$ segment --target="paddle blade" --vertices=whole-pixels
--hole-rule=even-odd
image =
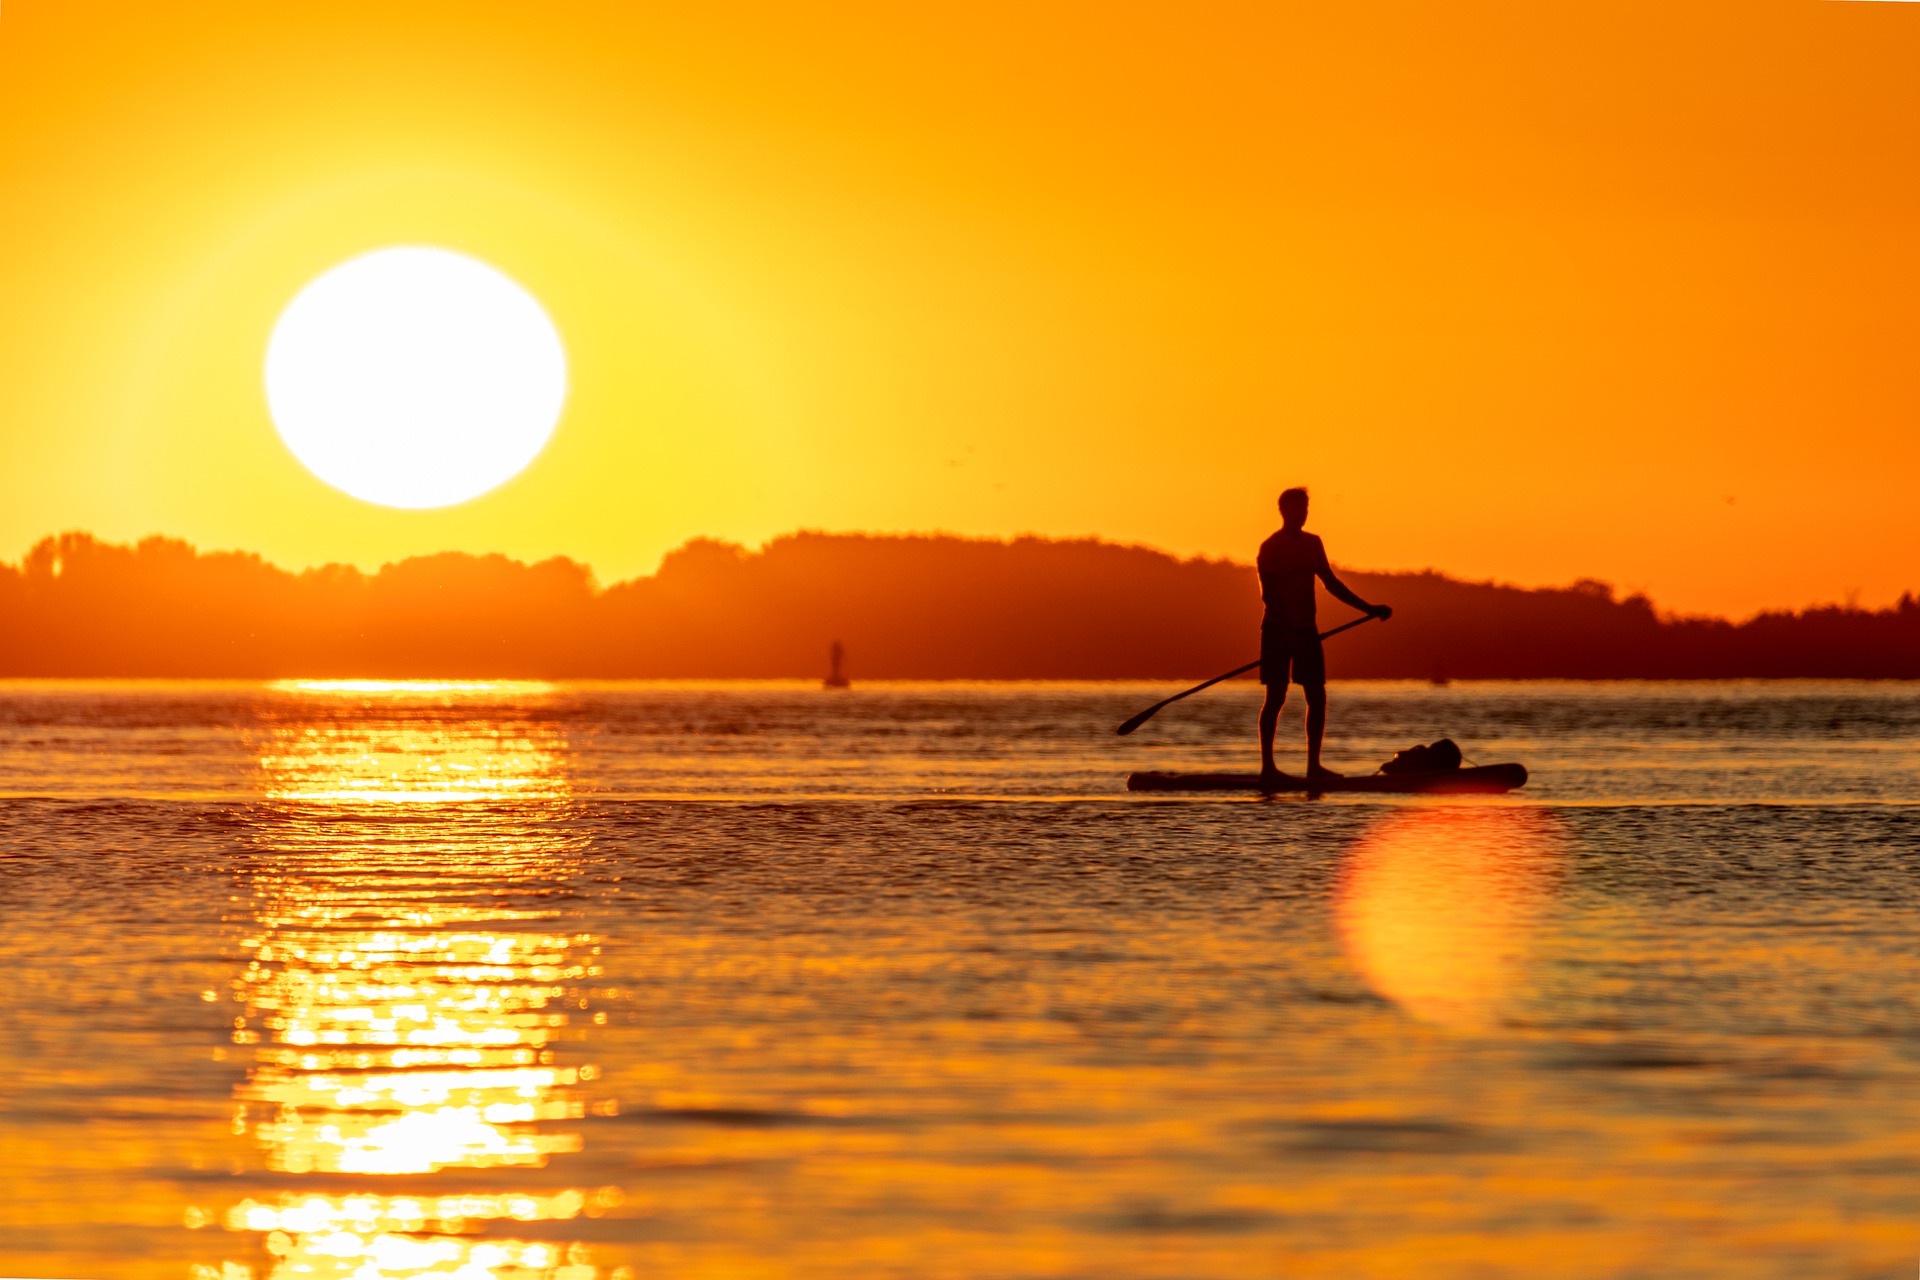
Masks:
[[[1116,733],[1122,736],[1128,735],[1160,711],[1173,703],[1228,679],[1254,669],[1261,663],[1257,660],[1185,690],[1146,709],[1124,722],[1117,728]]]

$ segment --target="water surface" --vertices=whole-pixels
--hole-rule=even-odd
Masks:
[[[1920,1118],[1920,883],[1920,688],[1901,684],[1336,685],[1332,763],[1363,772],[1398,748],[1448,732],[1478,761],[1524,760],[1535,781],[1505,800],[1127,796],[1127,769],[1247,767],[1253,692],[1239,687],[1187,703],[1128,740],[1111,726],[1165,689],[1122,685],[914,685],[829,693],[797,685],[287,684],[0,684],[0,1137],[0,1275],[304,1278],[894,1277],[1776,1277],[1909,1275],[1920,1247],[1913,1187]]]

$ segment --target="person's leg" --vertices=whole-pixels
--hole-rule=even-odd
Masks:
[[[1274,757],[1274,744],[1277,722],[1287,698],[1287,684],[1283,683],[1269,684],[1265,688],[1265,699],[1259,715],[1259,726],[1263,775],[1278,772]]]
[[[1302,685],[1307,705],[1306,726],[1308,765],[1309,775],[1323,771],[1320,759],[1326,721],[1326,688],[1324,683]]]
[[[1326,723],[1326,674],[1323,650],[1318,636],[1307,630],[1295,639],[1298,646],[1294,662],[1294,677],[1302,687],[1307,703],[1306,726],[1308,775],[1329,773],[1321,764],[1321,753]]]

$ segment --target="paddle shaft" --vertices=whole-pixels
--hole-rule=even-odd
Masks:
[[[1174,695],[1135,715],[1117,727],[1116,733],[1123,736],[1128,735],[1167,706],[1219,683],[1259,667],[1262,661],[1257,660],[1217,676]],[[1318,638],[1323,641],[1342,632],[1374,619],[1377,615],[1369,614],[1363,617],[1321,633]]]

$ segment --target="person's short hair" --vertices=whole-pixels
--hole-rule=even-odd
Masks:
[[[1303,505],[1307,503],[1309,498],[1309,492],[1305,486],[1288,488],[1279,495],[1278,504],[1283,511],[1290,505]]]

